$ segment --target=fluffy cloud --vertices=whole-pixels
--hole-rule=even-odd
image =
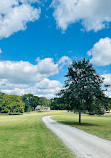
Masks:
[[[0,79],[3,79],[8,80],[8,83],[20,84],[24,83],[29,84],[32,82],[36,82],[36,80],[40,80],[40,74],[37,74],[37,65],[33,65],[28,62],[20,61],[21,62],[5,61],[1,61],[0,64],[1,69],[0,70]]]
[[[21,95],[31,93],[35,95],[37,95],[41,97],[53,98],[58,91],[62,88],[62,84],[58,81],[54,80],[50,80],[46,78],[44,78],[44,79],[39,82],[38,82],[32,86],[24,85],[18,85],[20,86],[11,84],[9,86],[9,84],[7,85],[6,83],[6,86],[2,87],[2,92],[10,94],[14,94]]]
[[[60,27],[63,31],[67,29],[68,25],[75,23],[80,21],[85,29],[88,31],[92,30],[97,31],[106,28],[111,21],[111,0],[53,0],[51,5],[54,9],[53,15],[57,23],[58,27]]]
[[[110,92],[105,92],[106,96],[109,96],[107,97],[111,98],[111,89]]]
[[[35,86],[28,89],[29,92],[32,91],[34,92],[32,93],[36,95],[37,94],[40,96],[50,97],[54,97],[57,92],[62,88],[62,84],[58,81],[54,80],[50,80],[46,78],[44,78],[44,79],[34,85]]]
[[[10,94],[16,94],[21,95],[26,93],[31,93],[35,95],[48,97],[49,98],[54,97],[57,92],[61,89],[62,85],[59,81],[53,80],[49,80],[48,77],[59,73],[59,64],[55,64],[52,58],[46,58],[42,60],[38,59],[37,60],[37,64],[35,65],[25,61],[0,61],[0,88],[2,91],[3,92]]]
[[[39,61],[37,65],[34,65],[28,62],[24,61],[20,61],[16,62],[12,61],[0,61],[0,79],[3,79],[8,80],[8,83],[21,84],[28,84],[35,83],[41,80],[42,79],[58,73],[58,65],[56,64],[54,64],[53,59],[49,58],[45,58],[45,59]]]
[[[39,72],[42,74],[46,74],[53,75],[58,73],[59,72],[58,69],[58,64],[54,64],[53,59],[51,58],[45,58],[44,60],[40,60],[38,57],[36,61],[38,61],[38,67],[37,65],[38,71]]]
[[[105,78],[104,80],[104,84],[106,84],[111,85],[111,74],[105,74],[101,76]]]
[[[65,65],[69,65],[71,63],[71,59],[67,56],[64,56],[60,58],[58,62],[59,66],[60,64],[60,69],[64,67]]]
[[[105,74],[101,76],[104,77],[104,84],[109,85],[111,86],[111,78],[111,74]],[[106,96],[111,97],[111,87],[110,88],[109,86],[108,91],[105,92]]]
[[[51,89],[55,87],[56,89],[58,86],[61,87],[61,83],[58,81],[54,80],[50,81],[49,79],[45,78],[38,83],[36,83],[35,87],[38,89],[44,89],[45,86],[47,88],[45,89],[46,91],[49,87]]]
[[[101,66],[110,65],[111,63],[111,39],[107,37],[105,38],[103,38],[99,40],[100,41],[95,44],[94,45],[92,49],[87,52],[89,53],[86,53],[90,56],[91,54],[92,56],[91,62],[96,65]]]
[[[3,0],[3,1],[1,0],[0,3],[0,38],[8,37],[14,33],[19,31],[21,30],[25,30],[27,27],[26,23],[27,24],[28,22],[32,22],[38,19],[39,19],[40,13],[40,7],[39,9],[35,8],[30,4],[33,3],[37,2],[37,0]]]

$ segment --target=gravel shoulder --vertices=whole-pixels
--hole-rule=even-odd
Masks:
[[[105,140],[98,137],[90,134],[79,129],[72,127],[68,125],[65,125],[56,121],[51,119],[51,116],[46,116],[42,118],[43,121],[47,127],[48,128],[52,130],[68,147],[69,148],[76,154],[78,158],[111,158],[111,141]]]

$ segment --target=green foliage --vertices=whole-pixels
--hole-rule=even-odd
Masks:
[[[25,112],[30,112],[28,111],[34,110],[37,105],[42,105],[47,107],[50,106],[50,100],[44,97],[41,97],[35,96],[32,94],[23,94],[25,95],[21,96],[22,100],[25,104]]]
[[[69,110],[69,105],[67,104],[62,103],[61,98],[53,98],[55,99],[51,99],[51,103],[50,106],[51,110]]]
[[[100,100],[96,100],[98,101],[93,101],[91,111],[90,109],[88,113],[90,114],[88,115],[93,115],[98,114],[96,115],[101,115],[105,114],[105,107],[102,101]]]
[[[3,113],[17,114],[22,113],[25,111],[26,112],[30,112],[31,110],[35,110],[35,107],[38,105],[42,105],[47,107],[50,106],[50,100],[44,97],[41,97],[35,96],[32,94],[25,94],[20,97],[21,96],[13,95],[9,95],[2,93],[0,93],[0,112]]]
[[[107,97],[104,98],[104,102],[106,109],[107,110],[111,110],[111,98]]]
[[[5,93],[0,92],[0,110],[1,112],[2,105],[3,97],[5,94]]]
[[[2,103],[1,110],[2,113],[17,114],[23,113],[24,111],[25,104],[23,103],[21,97],[16,95],[9,95],[5,94],[3,97]]]
[[[36,107],[39,103],[39,97],[37,96],[33,96],[31,100],[31,108],[32,106],[35,110]]]
[[[10,114],[19,114],[24,112],[24,110],[25,104],[21,101],[19,102],[13,102],[8,105],[8,107]]]
[[[100,100],[93,101],[92,106],[93,110],[89,110],[89,114],[91,115],[98,114],[96,115],[101,115],[105,114],[105,111],[110,111],[111,107],[111,98],[105,97],[104,97]]]
[[[33,94],[23,94],[25,95],[21,95],[23,96],[21,97],[23,102],[25,103],[25,112],[29,112],[31,110],[32,106],[34,103],[33,96],[34,98]],[[33,104],[32,102],[33,99]],[[36,106],[36,105],[35,104],[35,106]]]
[[[44,97],[40,97],[38,103],[40,105],[44,105],[45,107],[49,107],[50,105],[50,100]]]

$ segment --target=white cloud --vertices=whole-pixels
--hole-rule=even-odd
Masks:
[[[36,82],[36,80],[40,80],[40,76],[41,75],[37,74],[37,66],[35,65],[33,65],[28,62],[20,61],[21,62],[5,61],[0,61],[0,79],[4,79],[8,80],[9,83],[20,84],[24,83],[28,84],[32,82]]]
[[[29,92],[32,91],[34,92],[32,93],[36,95],[37,94],[40,96],[45,96],[45,97],[49,96],[53,96],[54,97],[57,92],[62,88],[62,84],[58,81],[54,80],[50,80],[46,78],[44,78],[44,79],[37,83],[36,83],[34,87],[29,88]]]
[[[77,22],[81,22],[84,28],[88,31],[92,30],[97,31],[106,28],[111,21],[111,0],[53,0],[51,5],[54,9],[53,15],[57,23],[57,26],[61,28],[64,32],[66,30],[69,25]]]
[[[53,98],[58,91],[62,88],[62,84],[58,81],[54,80],[50,80],[46,78],[44,78],[44,79],[32,86],[28,86],[26,87],[22,85],[22,87],[18,86],[20,87],[16,86],[18,85],[14,86],[12,87],[14,88],[8,87],[9,88],[5,87],[3,88],[2,86],[2,92],[10,94],[14,94],[21,95],[31,93],[38,96],[42,97]]]
[[[20,31],[21,30],[25,30],[27,28],[27,24],[28,22],[32,22],[39,19],[40,13],[40,7],[39,9],[35,8],[30,4],[38,1],[34,0],[36,1],[31,0],[27,1],[29,0],[0,0],[0,38],[8,37],[16,32]]]
[[[57,86],[61,87],[61,83],[58,81],[54,80],[50,81],[49,79],[45,78],[44,79],[40,81],[40,82],[35,85],[35,87],[39,89],[43,89],[46,88],[46,89],[50,88],[50,89],[55,87],[59,87]]]
[[[10,94],[16,94],[20,95],[24,94],[31,93],[35,95],[48,97],[49,98],[54,97],[57,92],[61,89],[62,85],[59,81],[55,80],[49,80],[48,77],[50,77],[52,75],[58,74],[59,72],[59,65],[54,63],[53,59],[51,58],[46,58],[42,60],[39,59],[37,64],[35,65],[25,61],[0,61],[0,88],[2,91],[3,92]]]
[[[91,62],[96,65],[101,66],[110,65],[111,63],[111,39],[107,37],[106,38],[102,38],[95,44],[94,45],[92,49],[88,51],[87,55],[88,54],[89,56],[93,55],[92,56]]]
[[[104,84],[109,85],[110,85],[110,87],[108,87],[106,92],[105,93],[106,96],[111,97],[111,75],[110,73],[108,74],[103,74],[102,77],[104,77]]]
[[[45,58],[44,60],[40,60],[40,58],[37,58],[36,61],[38,61],[38,67],[37,65],[38,71],[39,72],[42,74],[46,74],[53,75],[58,73],[59,72],[58,69],[58,64],[54,64],[53,59],[51,58]]]
[[[105,78],[104,80],[104,84],[111,85],[111,74],[105,74],[101,76]]]
[[[45,59],[39,61],[37,65],[34,65],[28,62],[24,61],[17,61],[19,62],[11,61],[0,61],[0,79],[4,79],[8,80],[8,83],[21,84],[25,84],[36,83],[36,82],[41,80],[42,79],[50,76],[53,75],[57,74],[59,72],[58,67],[58,65],[56,64],[54,64],[53,59],[49,58],[45,58]]]
[[[64,67],[65,65],[69,65],[71,63],[71,59],[67,56],[64,56],[60,58],[58,62],[59,66],[60,64],[60,69]]]
[[[4,53],[3,52],[0,48],[0,54]]]
[[[111,89],[109,93],[109,91],[104,93],[106,94],[105,95],[110,98],[111,98]]]

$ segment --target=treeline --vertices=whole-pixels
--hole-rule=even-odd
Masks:
[[[44,106],[45,107],[50,107],[51,110],[71,110],[69,111],[73,110],[73,106],[72,106],[69,104],[67,104],[60,98],[46,99],[48,98],[35,96],[32,94],[25,94],[21,96],[15,95],[10,95],[3,93],[0,92],[0,113],[18,114],[22,114],[20,113],[34,111],[37,106],[40,105]],[[93,102],[94,106],[95,107],[97,106],[93,111],[89,112],[89,114],[104,114],[105,110],[107,110],[107,111],[111,109],[111,98],[108,98],[106,96],[102,102]],[[102,104],[103,106],[98,106],[98,105],[98,104]],[[102,109],[101,107],[103,107]]]
[[[41,97],[35,96],[32,94],[25,94],[21,96],[15,95],[10,94],[12,95],[10,95],[0,92],[0,113],[18,114],[20,114],[24,112],[27,112],[34,111],[37,106],[40,105],[44,106],[45,107],[50,107],[51,110],[68,110],[70,109],[69,105],[63,104],[59,98],[50,99],[44,98],[46,97]]]
[[[32,94],[25,94],[21,96],[15,95],[10,95],[3,93],[0,92],[0,113],[18,114],[20,114],[24,112],[27,112],[34,111],[37,105],[42,105],[48,107],[50,106],[50,102],[52,102],[50,100],[44,97],[41,97],[35,96]]]
[[[27,112],[33,110],[35,110],[36,106],[39,105],[43,105],[45,107],[49,107],[50,105],[50,100],[44,97],[41,97],[35,96],[32,94],[25,94],[21,96],[22,102],[26,103],[25,104],[25,108],[24,111]]]
[[[110,111],[111,107],[111,98],[105,97],[103,97],[105,98],[100,101],[93,101],[92,105],[92,109],[93,107],[95,108],[90,111],[85,110],[87,111],[85,112],[83,112],[91,115],[99,114],[97,115],[101,115],[105,113],[105,111]],[[59,98],[53,98],[55,99],[51,99],[50,109],[51,108],[53,110],[64,110],[73,111],[73,106],[74,106],[76,105],[72,105],[65,103],[63,99]]]
[[[69,105],[62,102],[61,98],[53,98],[55,99],[51,99],[50,102],[51,102],[50,105],[51,110],[69,110],[70,108],[70,106]]]

